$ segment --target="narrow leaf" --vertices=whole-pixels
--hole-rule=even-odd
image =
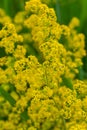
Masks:
[[[13,106],[14,106],[16,102],[12,96],[10,96],[10,94],[3,89],[1,85],[0,87],[0,94]]]

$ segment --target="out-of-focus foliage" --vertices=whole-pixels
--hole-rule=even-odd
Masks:
[[[27,0],[0,0],[0,8],[3,8],[5,10],[6,14],[12,17],[14,17],[17,12],[23,10],[24,10],[24,2]]]

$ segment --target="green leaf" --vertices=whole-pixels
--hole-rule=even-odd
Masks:
[[[2,84],[0,87],[0,95],[4,97],[6,101],[7,100],[13,107],[16,103],[15,99],[11,96],[10,95],[7,91],[2,88]],[[25,111],[21,113],[20,116],[22,120],[28,120],[29,118],[27,112],[27,110],[23,110]]]
[[[81,1],[82,9],[80,18],[81,26],[81,28],[84,22],[87,17],[87,0],[83,0]]]
[[[60,85],[64,85],[72,90],[73,90],[73,84],[71,79],[70,78],[62,77],[63,81],[64,82]]]
[[[56,0],[56,13],[58,20],[58,22],[62,23],[61,22],[61,12],[60,7],[61,9],[60,5],[59,0]]]
[[[20,114],[21,118],[24,120],[28,120],[29,118],[28,113],[27,115],[27,110],[26,110]]]
[[[78,69],[79,70],[78,77],[81,81],[82,80],[84,79],[84,72],[82,66],[79,66]]]
[[[9,96],[11,95],[3,89],[1,85],[0,87],[0,94],[13,106],[14,106],[16,102],[13,97]]]

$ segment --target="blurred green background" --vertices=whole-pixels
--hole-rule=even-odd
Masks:
[[[87,24],[86,26],[87,22],[87,0],[40,0],[44,3],[47,3],[49,7],[51,7],[55,9],[56,14],[58,18],[58,22],[61,24],[65,24],[68,25],[68,24],[72,18],[73,17],[78,17],[80,20],[80,27],[78,28],[78,32],[81,32],[85,34],[85,48],[87,51]],[[16,14],[17,12],[22,11],[24,10],[24,6],[26,1],[29,1],[27,0],[0,0],[0,8],[3,8],[5,10],[6,14],[13,18]],[[86,55],[83,59],[83,64],[84,62],[83,68],[80,69],[81,77],[80,77],[81,79],[86,78],[87,78],[87,57]]]

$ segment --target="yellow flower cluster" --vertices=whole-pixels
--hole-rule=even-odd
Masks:
[[[29,0],[25,6],[25,12],[20,12],[14,17],[13,23],[7,20],[0,30],[0,50],[2,54],[0,54],[0,115],[0,130],[87,130],[87,105],[86,107],[87,101],[87,86],[85,82],[77,79],[76,77],[79,72],[78,67],[82,66],[82,57],[86,54],[84,48],[85,43],[84,42],[84,34],[78,34],[74,27],[79,26],[79,22],[77,18],[73,18],[68,26],[58,24],[55,12],[52,8],[49,8],[45,3],[44,5],[44,0]],[[0,13],[0,19],[4,18],[6,17],[2,10]]]
[[[18,42],[22,42],[23,40],[22,36],[16,34],[16,30],[13,24],[9,23],[6,23],[4,27],[2,27],[2,30],[0,32],[0,39],[1,39],[0,43],[0,47],[5,49],[6,54],[11,53],[9,54],[14,53],[14,49],[15,47],[14,43]]]

